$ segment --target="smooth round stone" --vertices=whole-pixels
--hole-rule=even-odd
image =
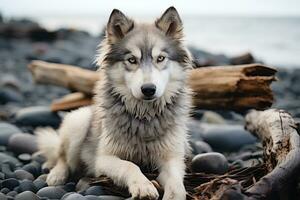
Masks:
[[[103,188],[100,186],[93,186],[89,187],[85,192],[85,195],[94,195],[99,196],[104,194]]]
[[[11,197],[15,197],[18,193],[15,191],[11,191],[6,194],[6,195]]]
[[[37,146],[36,137],[35,135],[27,134],[17,134],[10,137],[8,145],[9,150],[17,154],[22,154],[24,153],[31,154],[35,153],[38,149]]]
[[[124,198],[122,197],[110,195],[103,195],[99,196],[99,199],[102,200],[124,200]]]
[[[87,200],[83,195],[79,194],[74,192],[75,193],[67,193],[67,194],[63,196],[62,200]]]
[[[1,170],[4,175],[5,179],[11,178],[15,178],[15,174],[11,171],[11,167],[9,163],[2,163],[1,168]]]
[[[7,200],[7,199],[6,195],[0,192],[0,199],[3,200]]]
[[[0,122],[0,145],[2,145],[6,146],[8,143],[10,137],[15,134],[20,134],[22,131],[20,129],[13,125],[8,123],[2,122]]]
[[[202,136],[203,130],[200,126],[200,121],[196,120],[190,120],[187,125],[188,127],[188,131],[191,138],[191,140],[196,140],[196,141],[200,140],[204,140],[201,138],[203,138]]]
[[[40,179],[37,179],[33,181],[33,183],[37,189],[37,190],[41,190],[40,189],[48,186],[46,182],[44,180]]]
[[[37,107],[32,107],[24,108],[18,111],[15,116],[16,120],[16,123],[23,126],[30,126],[34,127],[43,126],[51,126],[57,128],[61,122],[61,118],[60,117],[57,113],[50,111],[52,110],[48,107],[40,106],[35,106]]]
[[[191,152],[195,155],[199,154],[204,153],[212,152],[213,151],[209,144],[205,143],[207,142],[201,141],[194,141],[196,142],[191,141],[191,145],[193,152]]]
[[[41,165],[37,162],[34,161],[30,163],[23,166],[22,169],[29,172],[30,173],[35,177],[38,177],[41,173]]]
[[[205,123],[216,124],[226,124],[226,122],[224,118],[222,116],[215,112],[209,111],[205,111],[202,118],[201,117],[201,121]]]
[[[31,191],[35,193],[36,191],[37,193],[37,188],[35,186],[32,181],[28,180],[24,180],[22,181],[21,181],[19,186],[18,188],[18,192]]]
[[[101,200],[100,197],[93,195],[87,195],[84,197],[88,200]]]
[[[193,172],[199,172],[215,174],[223,174],[227,172],[229,168],[229,165],[227,160],[223,154],[212,152],[214,153],[206,153],[197,155],[192,159],[192,163],[191,166]]]
[[[5,174],[1,172],[0,173],[0,180],[4,180],[5,178]]]
[[[76,189],[76,184],[74,182],[70,182],[66,184],[61,188],[63,189],[67,192],[74,192]]]
[[[0,104],[5,104],[11,102],[21,102],[23,100],[23,96],[22,95],[19,91],[15,90],[11,89],[13,88],[6,87],[8,88],[0,88]]]
[[[19,186],[19,181],[17,179],[13,178],[8,178],[10,179],[3,180],[1,184],[1,188],[5,188],[3,187],[10,189],[8,190],[12,190],[16,187]]]
[[[40,200],[40,199],[37,195],[30,191],[25,191],[15,196],[15,200]]]
[[[2,188],[0,191],[1,193],[6,194],[11,191],[9,190],[11,189],[6,188]]]
[[[29,163],[30,162],[32,158],[30,154],[26,153],[21,153],[23,154],[18,155],[18,159],[24,163]]]
[[[41,197],[47,197],[51,199],[58,199],[62,198],[62,197],[66,192],[64,190],[59,187],[51,186],[47,186],[49,187],[45,187],[41,189],[37,192],[37,195]]]
[[[209,144],[213,149],[214,151],[227,152],[237,151],[238,150],[244,146],[249,144],[253,144],[258,140],[254,136],[247,131],[246,131],[242,125],[225,125],[227,124],[221,125],[205,124],[201,124],[201,126],[204,130],[202,134],[203,140]]]
[[[15,170],[14,173],[16,178],[20,180],[24,180],[25,179],[33,181],[34,180],[34,176],[30,173],[29,172],[22,169],[17,169],[19,170]]]
[[[21,166],[22,164],[19,160],[14,157],[4,153],[0,152],[0,165],[4,163],[10,164],[9,165],[11,168],[15,168],[17,166]]]

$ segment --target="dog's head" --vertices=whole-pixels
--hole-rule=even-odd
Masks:
[[[191,68],[191,61],[190,54],[182,44],[183,32],[183,25],[178,13],[174,7],[169,7],[153,24],[137,23],[126,16],[119,10],[113,10],[110,16],[106,29],[106,37],[100,50],[102,54],[98,61],[100,67],[104,67],[106,71],[107,77],[111,82],[116,93],[126,97],[130,96],[143,101],[152,101],[164,97],[169,99],[180,90],[185,82],[187,69]]]

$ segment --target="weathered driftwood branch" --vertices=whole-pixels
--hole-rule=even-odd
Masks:
[[[273,95],[270,86],[271,82],[275,80],[275,76],[276,70],[272,68],[259,64],[250,64],[248,65],[224,66],[199,68],[192,70],[189,77],[189,84],[194,93],[193,103],[195,107],[209,109],[219,109],[244,110],[252,108],[259,109],[264,109],[270,107],[273,102]],[[37,83],[51,84],[65,87],[75,91],[81,92],[87,95],[92,95],[94,85],[97,80],[101,79],[99,73],[68,65],[48,63],[41,61],[34,61],[29,64],[29,68],[33,75],[34,79]],[[67,104],[69,101],[62,101],[61,103]]]
[[[258,136],[262,141],[264,147],[265,159],[265,163],[269,173],[263,177],[252,187],[246,191],[247,194],[255,199],[274,199],[274,197],[280,195],[289,184],[296,180],[299,174],[300,166],[300,139],[296,124],[291,115],[285,111],[281,110],[271,109],[266,111],[251,111],[246,117],[246,129]],[[289,199],[287,195],[285,199]]]

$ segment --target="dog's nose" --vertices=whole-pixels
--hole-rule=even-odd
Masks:
[[[154,84],[150,83],[145,83],[147,84],[142,85],[141,90],[143,94],[147,97],[151,97],[155,94],[156,90],[156,86]]]

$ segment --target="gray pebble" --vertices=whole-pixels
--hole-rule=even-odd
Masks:
[[[34,180],[34,176],[30,173],[29,172],[22,169],[18,169],[20,170],[15,170],[14,173],[16,178],[20,180],[24,180],[25,179],[33,181]]]
[[[47,186],[49,187],[45,187],[41,189],[37,192],[37,195],[41,197],[47,197],[51,199],[58,199],[62,198],[62,197],[66,192],[64,190],[59,187],[51,186]]]
[[[36,152],[38,150],[36,141],[36,137],[35,135],[27,134],[16,134],[9,138],[8,148],[13,152],[17,154],[27,153],[28,154],[32,154]]]
[[[15,187],[19,186],[19,181],[17,179],[13,178],[8,178],[10,179],[3,180],[1,183],[1,188],[4,188],[5,187],[9,189],[9,190],[13,190]]]
[[[0,122],[0,145],[5,145],[5,147],[8,143],[9,139],[12,135],[21,133],[22,131],[17,127],[11,124],[3,122]]]
[[[227,160],[223,154],[212,152],[214,153],[207,153],[196,155],[192,160],[192,165],[191,165],[193,173],[194,172],[199,172],[217,174],[223,174],[227,172],[229,168],[229,165]]]
[[[37,189],[36,187],[33,183],[32,181],[28,180],[23,180],[24,181],[21,181],[19,186],[18,189],[19,194],[21,192],[27,191],[31,191],[35,193],[36,191],[37,193]]]
[[[37,195],[30,191],[25,191],[15,196],[15,200],[40,200],[40,199]]]
[[[62,200],[87,200],[83,195],[73,192],[74,193],[69,193],[65,194],[62,198]]]

